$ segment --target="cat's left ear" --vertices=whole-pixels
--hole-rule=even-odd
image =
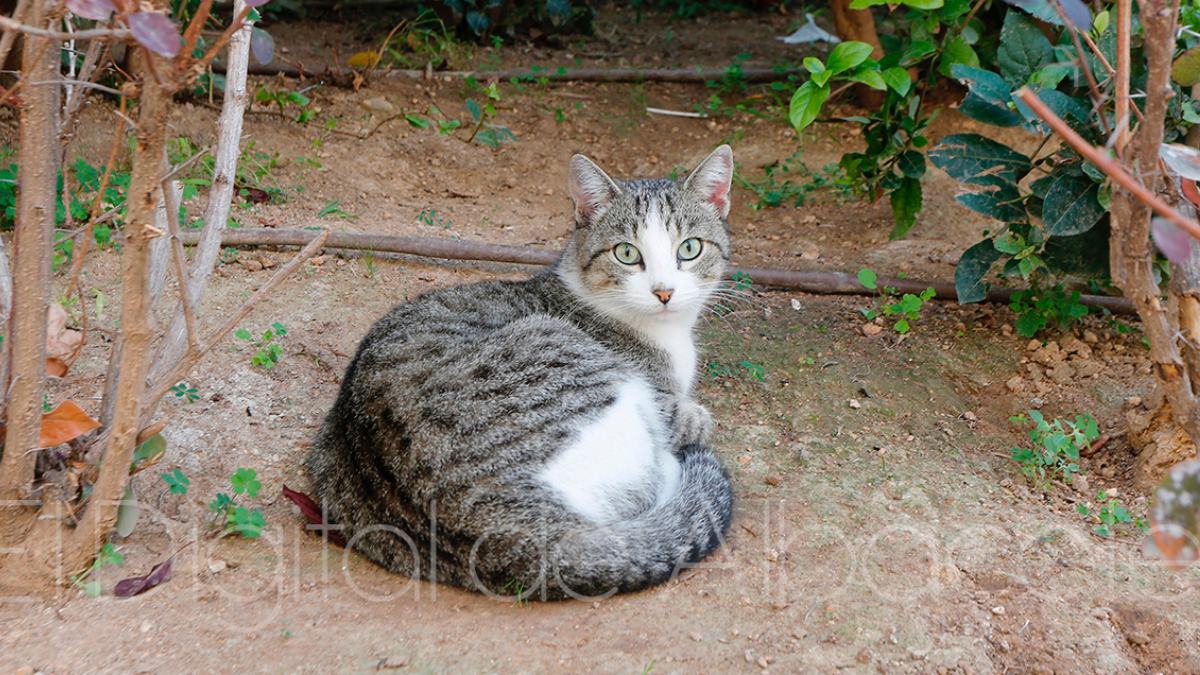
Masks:
[[[714,210],[722,220],[728,217],[731,204],[731,189],[734,167],[732,150],[729,145],[721,145],[716,149],[689,175],[684,184],[685,189],[689,190]]]

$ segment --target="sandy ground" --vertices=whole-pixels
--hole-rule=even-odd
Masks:
[[[0,603],[0,669],[45,671],[462,671],[1115,673],[1200,671],[1195,572],[1168,572],[1142,555],[1140,535],[1131,526],[1103,539],[1074,508],[1101,488],[1116,489],[1135,515],[1145,515],[1146,497],[1130,489],[1130,449],[1120,435],[1129,398],[1148,394],[1152,382],[1139,336],[1118,334],[1109,318],[1091,317],[1071,335],[1052,336],[1060,356],[1011,335],[1007,308],[929,306],[909,337],[863,335],[860,311],[871,299],[818,297],[756,289],[753,299],[706,318],[701,330],[704,355],[699,397],[717,417],[717,452],[733,474],[739,502],[729,540],[714,558],[654,591],[588,602],[522,603],[399,578],[312,536],[280,488],[308,488],[300,463],[360,336],[389,306],[436,287],[529,273],[518,268],[360,255],[329,255],[305,268],[245,323],[252,330],[285,323],[284,358],[274,370],[252,367],[246,344],[222,345],[189,378],[201,397],[195,404],[166,400],[168,449],[161,470],[181,469],[193,480],[187,496],[173,495],[149,472],[134,479],[143,514],[131,537],[115,541],[126,562],[97,573],[106,594],[93,600],[72,589]],[[268,179],[286,200],[234,209],[244,226],[299,227],[321,225],[352,231],[454,237],[555,248],[569,232],[569,205],[563,186],[568,155],[583,150],[616,176],[661,175],[695,162],[721,141],[732,141],[744,176],[798,152],[817,169],[857,139],[847,128],[822,128],[800,140],[775,116],[692,120],[645,115],[645,105],[689,110],[712,92],[700,86],[649,84],[504,87],[497,122],[510,126],[520,140],[495,150],[394,122],[363,140],[259,113],[247,118],[247,140],[280,160]],[[954,181],[934,171],[925,179],[926,211],[908,239],[889,243],[889,209],[821,195],[805,207],[752,211],[753,194],[738,188],[732,218],[737,262],[799,269],[876,270],[931,279],[951,279],[956,256],[989,226],[953,202]],[[597,38],[567,46],[479,50],[469,57],[504,64],[565,61],[571,51],[608,54],[587,63],[721,65],[745,50],[767,66],[788,53],[760,36],[782,34],[796,16],[679,23],[659,16],[612,38],[628,16],[604,16]],[[1083,463],[1088,494],[1060,485],[1047,494],[1031,490],[1007,454],[1024,437],[1006,419],[1032,406],[1058,417],[1090,412],[1114,439]],[[400,109],[423,111],[431,104],[465,118],[463,85],[437,81],[372,83],[359,92],[322,86],[312,92],[318,120],[336,117],[339,129],[369,129],[375,121],[362,103],[381,96]],[[110,303],[72,375],[51,393],[95,408],[119,295],[114,252],[94,257],[85,282],[106,292]],[[258,500],[269,526],[260,541],[209,537],[206,503],[238,466],[254,468],[265,486]],[[270,274],[245,260],[283,262],[285,251],[244,251],[220,267],[203,311],[210,318],[230,312]],[[110,596],[113,582],[148,569],[178,550],[174,579],[143,596],[123,601]],[[212,139],[213,111],[190,103],[173,118],[174,131],[202,146]],[[369,25],[310,48],[345,53],[379,38]],[[99,123],[85,124],[73,151],[98,158],[106,143]],[[945,110],[936,134],[973,127]],[[312,34],[304,25],[276,29],[280,44]],[[90,123],[111,120],[111,109],[99,102],[86,112]],[[658,56],[668,32],[683,47],[672,57]],[[351,219],[317,215],[335,200]]]

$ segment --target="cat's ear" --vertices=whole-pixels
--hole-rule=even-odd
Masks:
[[[731,204],[731,189],[734,167],[732,150],[729,145],[721,145],[716,149],[689,175],[684,184],[685,188],[693,193],[704,203],[713,209],[722,220],[728,217]]]
[[[607,208],[611,202],[620,192],[615,182],[593,162],[582,154],[576,154],[570,159],[568,183],[569,191],[575,206],[575,217],[577,226],[586,227],[596,220]]]

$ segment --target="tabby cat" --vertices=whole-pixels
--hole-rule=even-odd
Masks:
[[[686,564],[700,561],[717,547],[731,520],[733,495],[727,473],[706,444],[713,424],[707,411],[692,399],[697,357],[692,328],[719,287],[729,255],[727,224],[733,163],[731,148],[721,145],[684,180],[614,181],[582,154],[571,158],[568,185],[575,205],[576,230],[557,264],[525,281],[480,283],[435,291],[393,309],[368,331],[346,373],[338,396],[306,461],[329,521],[343,526],[350,546],[392,571],[487,592],[546,599],[593,597],[644,588],[668,579]]]

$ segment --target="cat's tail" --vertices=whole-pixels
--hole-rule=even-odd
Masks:
[[[680,449],[681,479],[677,493],[664,503],[638,516],[614,524],[571,530],[551,546],[543,572],[546,598],[592,598],[618,592],[634,591],[667,581],[693,563],[700,562],[721,544],[732,518],[733,492],[727,472],[709,449],[698,445],[690,445]]]

